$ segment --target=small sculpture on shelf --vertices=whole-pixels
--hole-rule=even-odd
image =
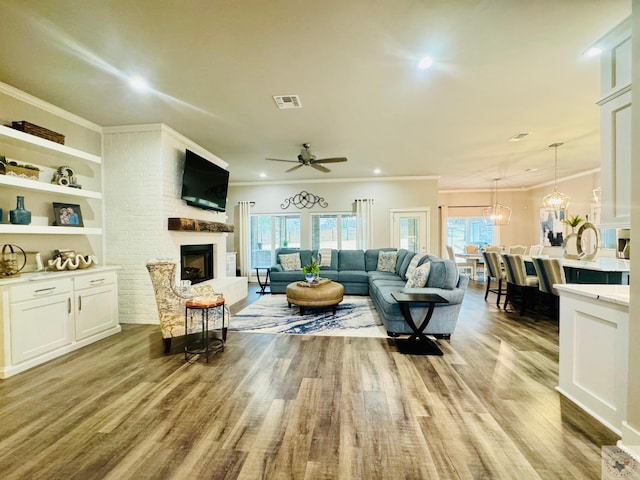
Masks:
[[[73,250],[55,250],[52,258],[48,260],[48,266],[53,269],[58,271],[67,270],[85,269],[95,265],[98,263],[97,258],[93,255],[85,255],[77,253]]]
[[[60,166],[54,173],[51,183],[63,186],[67,186],[75,188],[82,188],[82,186],[78,184],[78,181],[75,173],[73,169],[67,166]]]

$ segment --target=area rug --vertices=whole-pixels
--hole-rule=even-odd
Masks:
[[[306,307],[304,316],[299,315],[299,307],[293,305],[289,309],[285,295],[265,295],[232,317],[230,323],[229,330],[234,331],[267,333],[336,336],[387,337],[386,332],[370,298],[365,296],[345,296],[342,302],[338,305],[335,316],[331,307]]]

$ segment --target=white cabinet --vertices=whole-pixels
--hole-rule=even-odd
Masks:
[[[57,281],[17,286],[10,289],[11,363],[20,363],[72,343],[73,338],[72,280],[70,278]]]
[[[20,277],[0,280],[0,304],[2,311],[2,321],[0,325],[0,378],[5,378],[121,331],[118,320],[117,275],[113,267],[95,267],[89,270],[63,272],[26,274]]]
[[[106,272],[98,274],[82,276],[74,279],[75,321],[75,339],[81,340],[111,328],[116,327],[118,323],[117,300],[117,285],[115,272]]]
[[[630,223],[631,179],[631,106],[632,102],[631,83],[631,23],[627,20],[608,33],[599,43],[604,49],[601,56],[601,99],[598,103],[601,115],[601,154],[602,204],[600,214],[600,227],[628,227]]]

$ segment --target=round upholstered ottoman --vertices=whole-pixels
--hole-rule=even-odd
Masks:
[[[334,316],[337,310],[337,305],[343,300],[344,288],[342,284],[328,280],[316,285],[308,286],[303,282],[295,282],[287,285],[286,291],[287,301],[290,308],[292,304],[300,306],[300,315],[304,315],[304,311],[305,307],[332,306]]]

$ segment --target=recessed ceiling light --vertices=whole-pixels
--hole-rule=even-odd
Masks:
[[[534,167],[533,168],[529,168],[525,169],[525,172],[533,172],[538,171],[538,168]]]
[[[129,81],[129,85],[135,90],[140,91],[145,91],[149,89],[149,84],[143,77],[136,75],[130,77]]]
[[[424,70],[429,68],[433,65],[433,61],[432,57],[428,56],[423,56],[420,60],[417,67]]]
[[[585,51],[583,55],[588,57],[592,57],[600,55],[602,52],[602,48],[595,46],[589,48]]]
[[[374,169],[373,173],[377,175],[381,173],[381,170],[379,168],[375,168],[377,169]]]
[[[266,178],[267,174],[266,176],[266,173],[263,172],[258,175],[262,178]]]

